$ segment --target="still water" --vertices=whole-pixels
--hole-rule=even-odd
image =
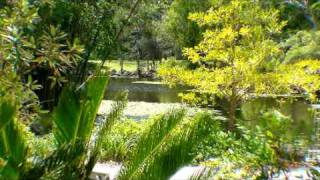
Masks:
[[[127,90],[129,91],[128,96],[128,100],[131,101],[135,101],[140,102],[138,101],[157,103],[173,103],[180,102],[178,95],[181,91],[179,88],[171,89],[164,85],[156,81],[152,81],[147,79],[140,80],[142,79],[126,78],[111,78],[105,95],[105,99],[109,100],[113,100],[113,99],[118,92],[122,91]]]
[[[316,130],[314,122],[314,113],[311,106],[305,101],[301,99],[287,98],[280,98],[276,99],[272,98],[257,98],[241,105],[239,116],[243,119],[250,125],[258,125],[259,123],[258,119],[262,116],[263,112],[270,110],[276,110],[280,112],[284,115],[292,118],[291,124],[287,128],[287,134],[294,139],[304,141],[313,144],[318,140],[315,138]],[[124,78],[111,78],[105,95],[105,99],[112,100],[118,92],[125,90],[129,90],[128,97],[128,101],[159,103],[175,103],[180,102],[179,93],[185,89],[181,88],[174,88],[172,89],[160,83],[155,81]]]

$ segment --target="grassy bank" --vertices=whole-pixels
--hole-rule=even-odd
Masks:
[[[138,66],[137,60],[124,60],[123,63],[123,70],[132,72],[137,70],[137,66]],[[121,67],[120,60],[106,60],[105,65],[103,66],[108,67],[112,70],[120,71],[121,69]],[[147,70],[148,63],[149,63],[149,67],[151,70],[152,64],[152,60],[149,60],[149,62],[146,60],[140,60],[140,67],[142,70],[143,71]],[[93,63],[97,63],[99,64],[102,62],[98,60],[92,60],[89,62]],[[159,60],[157,60],[155,61],[156,67],[159,65]]]

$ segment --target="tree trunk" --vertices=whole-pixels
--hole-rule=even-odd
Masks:
[[[135,12],[135,11],[140,3],[143,1],[141,0],[137,0],[131,9],[128,16],[124,22],[125,22],[120,29],[117,34],[115,38],[115,40],[117,40],[123,32],[125,27],[126,27],[130,19],[133,15]]]
[[[123,74],[124,70],[124,61],[121,57],[120,62],[120,73]]]
[[[138,58],[137,63],[137,73],[139,78],[141,78],[142,74],[141,73],[141,68],[140,61]]]
[[[150,70],[149,63],[149,59],[147,59],[147,72],[151,71]]]
[[[137,73],[139,78],[143,77],[142,76],[141,61],[139,61],[143,59],[143,53],[140,47],[138,45],[138,50],[139,58],[137,60]]]
[[[152,61],[152,70],[154,70],[155,72],[156,68],[156,62],[154,58]]]
[[[237,122],[236,117],[236,111],[237,105],[232,99],[229,104],[228,115],[228,130],[232,132],[234,132],[236,129],[236,122],[237,124],[236,120]]]

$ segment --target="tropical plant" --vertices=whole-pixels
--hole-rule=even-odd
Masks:
[[[29,134],[24,135],[27,136],[26,138],[28,146],[28,153],[27,157],[37,157],[40,159],[42,159],[48,156],[54,151],[57,146],[57,142],[56,142],[53,134],[52,133],[40,136],[35,135],[34,133],[29,131]]]
[[[63,85],[66,81],[70,79],[69,75],[71,70],[75,67],[83,51],[77,40],[69,43],[66,38],[66,34],[62,32],[57,28],[53,26],[43,27],[40,32],[34,33],[34,32],[41,19],[38,14],[38,8],[26,0],[20,0],[16,1],[12,1],[10,6],[0,9],[1,13],[0,24],[0,47],[1,51],[0,56],[0,64],[1,68],[0,72],[4,77],[13,76],[9,73],[14,73],[21,82],[25,84],[34,81],[38,81],[38,87],[36,90],[37,94],[43,102],[43,106],[49,109],[52,109],[54,103],[49,103],[54,99],[58,100],[54,95],[58,92],[55,90]]]
[[[179,110],[170,114],[161,116],[150,125],[150,127],[146,128],[140,137],[134,148],[129,154],[128,160],[124,163],[124,167],[120,174],[119,179],[167,179],[182,166],[192,162],[195,156],[194,150],[201,142],[208,133],[212,131],[216,131],[219,127],[219,121],[210,114],[199,114],[192,118],[186,118],[184,111]]]
[[[86,82],[80,86],[71,85],[65,88],[62,93],[60,101],[53,115],[53,120],[55,127],[53,132],[57,146],[49,156],[43,158],[42,156],[31,157],[32,162],[27,163],[27,148],[28,146],[23,138],[23,131],[20,130],[21,123],[14,118],[14,113],[18,112],[14,105],[8,104],[11,101],[1,98],[1,134],[2,138],[0,142],[1,148],[1,158],[5,163],[1,168],[1,178],[13,177],[9,179],[18,179],[22,177],[26,179],[51,178],[58,179],[60,178],[71,179],[85,178],[89,176],[94,165],[98,158],[100,151],[102,138],[109,131],[111,127],[118,118],[125,105],[124,97],[114,105],[113,109],[96,133],[93,132],[96,114],[101,102],[107,82],[107,76],[101,74],[98,76],[93,76]]]
[[[290,19],[289,24],[292,29],[296,29],[298,28],[296,27],[304,28],[303,25],[304,25],[310,28],[315,30],[319,30],[319,24],[320,2],[317,0],[291,0],[289,1],[282,1],[282,7],[284,11],[283,14],[284,16],[288,17],[289,21]],[[301,23],[301,21],[303,22],[304,21],[305,23]],[[297,17],[296,19],[293,17]],[[298,24],[302,24],[302,27],[301,26],[301,25]]]
[[[230,132],[224,132],[220,131],[215,133],[210,134],[209,141],[205,144],[210,147],[206,148],[206,153],[211,152],[211,159],[205,159],[199,164],[205,167],[202,171],[196,173],[192,179],[260,179],[258,178],[265,179],[272,177],[272,173],[278,172],[279,162],[279,158],[281,158],[277,153],[276,149],[273,148],[274,141],[269,140],[263,130],[258,126],[252,129],[248,129],[240,125],[237,130],[241,132],[240,136]]]
[[[1,137],[0,146],[0,158],[1,162],[0,169],[0,179],[6,179],[4,178],[13,179],[17,179],[21,174],[20,170],[24,168],[25,160],[26,162],[27,147],[23,137],[23,125],[17,121],[17,106],[14,98],[0,96],[0,133],[1,131],[0,139]]]
[[[93,133],[92,123],[94,123],[94,119],[97,106],[96,103],[102,96],[93,97],[89,96],[102,91],[104,86],[105,78],[88,81],[86,86],[81,90],[75,91],[68,87],[63,91],[60,102],[55,112],[53,117],[56,127],[54,130],[54,135],[57,146],[49,156],[45,157],[38,156],[30,158],[34,161],[27,163],[26,154],[27,145],[25,140],[21,139],[23,136],[18,128],[14,134],[17,139],[14,142],[12,136],[7,137],[9,132],[4,131],[1,135],[5,138],[10,138],[12,147],[1,155],[6,166],[0,168],[2,177],[12,177],[12,179],[18,179],[22,177],[26,179],[48,178],[59,179],[76,179],[88,177],[100,153],[102,138],[106,137],[112,125],[119,117],[120,113],[124,106],[123,101],[119,101],[104,122],[98,129],[97,133]],[[210,114],[199,114],[194,117],[185,117],[184,111],[178,111],[159,117],[144,130],[131,151],[128,152],[128,158],[125,162],[124,168],[119,178],[125,179],[128,177],[132,179],[166,178],[172,175],[181,166],[191,162],[195,156],[194,149],[208,133],[213,131],[217,131],[219,127],[219,121]],[[12,117],[13,113],[7,109],[5,103],[1,108],[7,111],[1,111],[1,117]],[[12,162],[8,160],[11,154],[16,158],[21,158]],[[11,125],[19,125],[19,122],[8,120]],[[162,166],[169,162],[171,163],[170,167]],[[74,115],[70,115],[70,110],[76,111]],[[19,152],[15,151],[14,147],[19,146]],[[73,123],[66,122],[65,116]],[[10,176],[6,173],[10,167]],[[63,123],[67,123],[69,127],[63,126]],[[84,119],[90,123],[83,123]],[[9,113],[9,115],[3,114],[3,112]],[[0,144],[5,148],[7,145]],[[4,128],[9,127],[7,123]],[[80,129],[83,134],[80,134]]]
[[[129,152],[133,149],[132,148],[140,136],[142,131],[147,127],[147,123],[145,121],[141,122],[138,122],[134,120],[130,119],[127,119],[119,121],[113,126],[112,130],[103,138],[103,139],[101,147],[101,155],[100,160],[104,161],[108,161],[123,162],[127,160]],[[152,121],[151,119],[147,119],[146,121]]]

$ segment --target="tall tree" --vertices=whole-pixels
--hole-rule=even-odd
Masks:
[[[198,0],[174,0],[170,6],[166,15],[163,19],[164,23],[163,27],[167,37],[168,35],[173,44],[173,48],[175,48],[175,54],[181,56],[181,49],[184,47],[192,47],[196,45],[201,40],[201,36],[203,28],[199,27],[195,22],[188,20],[188,14],[201,11],[205,11],[210,8],[211,0],[202,0],[200,4]]]
[[[273,69],[267,68],[271,64],[276,65],[276,58],[281,52],[278,45],[272,38],[280,33],[285,23],[278,21],[279,17],[279,11],[272,9],[266,9],[259,5],[259,1],[243,0],[233,0],[226,3],[216,3],[211,9],[206,12],[195,13],[190,15],[189,18],[197,23],[202,27],[207,27],[207,29],[203,34],[203,40],[196,46],[192,48],[187,48],[183,51],[190,61],[192,67],[170,62],[166,64],[161,68],[160,73],[165,79],[170,84],[182,83],[189,86],[194,87],[195,91],[205,94],[211,94],[227,101],[227,110],[229,119],[228,126],[230,130],[234,130],[236,123],[236,110],[239,104],[243,101],[254,96],[268,94],[274,94],[292,92],[290,86],[294,85],[303,87],[311,93],[317,88],[319,88],[318,77],[313,74],[315,68],[309,73],[310,77],[304,73],[303,66],[297,65],[294,74],[289,67],[280,67]],[[312,65],[319,64],[317,61],[309,61],[304,67],[308,67],[308,63]],[[302,70],[298,78],[296,77],[298,70]],[[188,98],[196,96],[189,95]]]

